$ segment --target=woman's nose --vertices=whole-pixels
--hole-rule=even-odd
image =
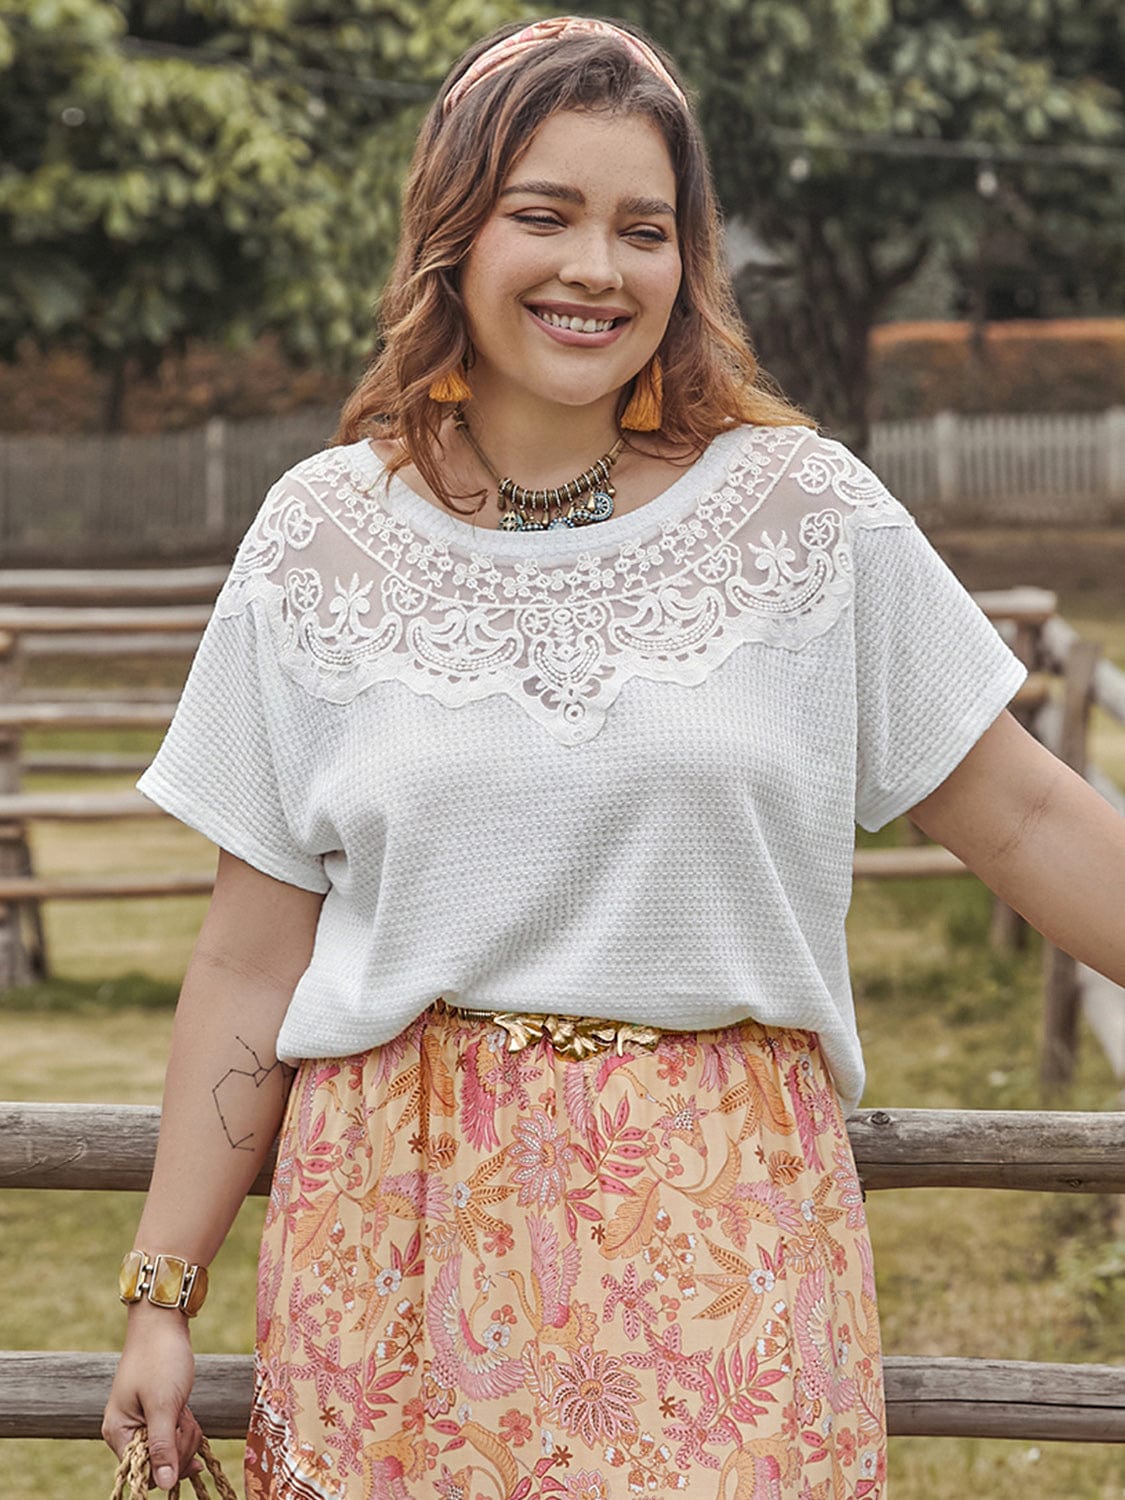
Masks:
[[[575,237],[568,247],[569,253],[559,272],[560,280],[567,284],[580,285],[593,292],[621,288],[623,278],[617,262],[614,243],[603,234],[592,232]]]

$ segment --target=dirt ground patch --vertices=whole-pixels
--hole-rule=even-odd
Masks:
[[[1032,585],[1053,590],[1058,595],[1060,614],[1108,611],[1125,614],[1125,527],[1078,529],[1064,526],[1052,527],[946,529],[923,527],[930,539],[968,588],[978,590]]]

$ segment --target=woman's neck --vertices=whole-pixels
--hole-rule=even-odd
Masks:
[[[473,399],[464,405],[464,416],[473,437],[496,472],[526,487],[556,486],[574,477],[613,447],[618,437],[615,424],[616,392],[589,406],[563,408],[526,393],[500,400],[475,391]]]

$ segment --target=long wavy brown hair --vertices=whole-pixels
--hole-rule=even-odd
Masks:
[[[579,34],[544,43],[478,83],[446,116],[442,106],[446,93],[480,53],[521,25],[504,26],[466,52],[450,71],[425,119],[404,188],[402,227],[396,259],[379,304],[379,344],[371,364],[344,405],[334,443],[349,443],[367,435],[398,440],[400,452],[389,468],[392,473],[412,462],[443,504],[460,515],[438,465],[438,431],[448,409],[428,398],[430,383],[452,369],[471,366],[472,355],[460,289],[460,272],[475,238],[492,213],[502,187],[542,123],[560,110],[646,116],[660,131],[671,157],[677,188],[677,231],[683,267],[681,285],[658,353],[663,367],[663,412],[659,440],[690,458],[732,423],[817,426],[814,420],[783,397],[761,370],[746,337],[722,253],[720,216],[703,139],[693,114],[661,79],[611,36]],[[632,381],[619,395],[618,422],[631,394]],[[627,28],[654,46],[641,30]]]

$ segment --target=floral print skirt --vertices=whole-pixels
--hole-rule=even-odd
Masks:
[[[511,1053],[499,1025],[430,1007],[393,1040],[359,1056],[302,1063],[290,1095],[261,1249],[255,1389],[245,1463],[248,1500],[608,1500],[682,1494],[701,1500],[884,1500],[886,1439],[875,1287],[863,1199],[840,1109],[814,1033],[745,1022],[710,1032],[664,1034],[653,1051],[638,1047],[573,1061],[555,1052],[547,1038]]]

